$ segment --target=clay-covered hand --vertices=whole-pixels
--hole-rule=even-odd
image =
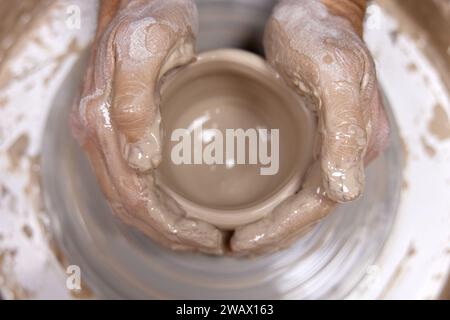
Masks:
[[[378,155],[386,145],[389,133],[389,127],[380,97],[373,60],[362,39],[362,24],[366,7],[365,0],[282,0],[275,9],[266,29],[265,38],[265,48],[268,61],[297,93],[305,97],[318,115],[321,138],[321,150],[319,158],[307,177],[301,190],[283,203],[269,216],[255,224],[238,229],[232,239],[232,250],[241,253],[260,253],[286,246],[308,226],[318,221],[332,210],[336,204],[356,199],[362,194],[365,179],[364,166]]]
[[[159,99],[158,84],[162,76],[172,69],[192,61],[195,56],[194,47],[197,25],[197,11],[193,0],[103,0],[101,4],[98,30],[80,99],[73,111],[72,121],[74,134],[87,153],[99,182],[114,212],[121,220],[138,228],[152,238],[171,248],[181,250],[197,250],[219,254],[223,252],[223,235],[218,229],[206,223],[186,218],[185,212],[154,183],[153,170],[161,160]]]

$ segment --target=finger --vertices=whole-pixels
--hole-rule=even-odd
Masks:
[[[101,186],[112,206],[115,213],[125,222],[139,229],[150,237],[168,247],[180,250],[197,250],[220,255],[223,251],[223,235],[219,230],[208,224],[186,218],[185,213],[158,189],[151,175],[141,175],[130,168],[122,158],[122,148],[120,135],[126,136],[120,131],[113,116],[114,108],[114,94],[118,93],[118,97],[125,93],[128,79],[144,85],[132,92],[131,98],[124,97],[125,104],[118,103],[119,109],[136,101],[145,103],[151,99],[143,90],[154,89],[154,77],[148,77],[139,67],[146,66],[152,71],[151,63],[159,64],[158,58],[164,62],[160,70],[160,75],[178,63],[179,59],[169,59],[170,55],[159,54],[178,50],[177,45],[156,47],[155,59],[151,54],[147,59],[137,59],[131,66],[126,64],[132,59],[120,59],[119,55],[110,54],[115,50],[117,29],[111,28],[113,35],[105,33],[99,42],[91,68],[92,72],[88,72],[81,101],[74,117],[79,120],[87,134],[82,143],[86,147]],[[141,22],[133,17],[131,21],[122,17],[123,26],[132,21]],[[133,40],[146,40],[137,29],[138,33]],[[127,45],[120,49],[132,50],[131,43]],[[127,71],[137,76],[127,77]],[[112,78],[117,75],[119,84]],[[157,6],[161,15],[162,6]],[[125,40],[119,45],[128,44]],[[143,51],[132,51],[138,54]],[[144,42],[145,50],[148,43]],[[126,54],[131,52],[121,51]],[[142,33],[146,35],[148,30]]]
[[[114,203],[121,205],[113,208],[123,221],[137,228],[155,240],[172,249],[185,250],[197,250],[214,254],[223,254],[223,235],[218,229],[206,223],[185,218],[185,214],[177,204],[164,196],[157,188],[152,177],[141,177],[125,163],[121,157],[119,143],[114,133],[101,125],[97,127],[100,146],[96,146],[102,151],[103,167],[99,159],[93,161],[103,186],[108,182],[107,177],[114,188],[109,190],[109,196],[115,199]],[[115,190],[115,194],[111,194],[111,190]]]
[[[101,0],[100,2],[98,16],[97,27],[95,37],[91,48],[89,64],[85,74],[81,95],[85,96],[89,95],[89,90],[95,85],[94,78],[94,69],[97,64],[96,59],[97,51],[102,47],[106,46],[104,36],[107,30],[114,18],[117,14],[122,0]]]
[[[231,251],[237,254],[261,254],[277,250],[286,247],[292,240],[297,238],[302,233],[310,226],[319,221],[333,210],[336,204],[326,196],[321,185],[320,163],[316,163],[310,171],[300,192],[292,196],[275,208],[271,215],[257,222],[237,229],[231,240]]]
[[[127,212],[127,211],[122,205],[120,201],[120,197],[113,183],[112,182],[106,167],[105,162],[100,151],[98,151],[97,147],[93,141],[88,140],[83,147],[87,154],[92,168],[95,174],[100,187],[115,215],[119,217],[125,224],[132,224],[133,220],[131,216]],[[164,243],[166,246],[170,246],[170,242],[157,232],[155,229],[146,228],[145,232],[152,238],[159,241],[160,243]]]
[[[359,102],[358,94],[354,90],[351,85],[344,83],[335,84],[330,88],[326,88],[323,100],[323,109],[321,117],[322,137],[322,145],[321,162],[324,184],[328,196],[333,200],[340,202],[350,201],[358,198],[362,192],[364,185],[364,165],[363,161],[368,143],[365,125]]]
[[[122,24],[117,30],[114,43],[115,47],[116,59],[112,91],[112,120],[123,137],[123,155],[131,167],[140,171],[147,171],[158,166],[161,160],[161,120],[159,108],[159,98],[158,85],[162,76],[172,69],[190,62],[194,59],[194,36],[189,25],[181,26],[182,34],[177,34],[172,27],[161,23],[156,23],[154,19],[145,19]],[[175,11],[170,14],[180,14]]]
[[[108,202],[110,203],[116,203],[119,201],[119,197],[117,191],[108,174],[106,167],[102,158],[102,154],[97,150],[97,146],[91,140],[87,140],[87,141],[83,146],[84,151],[87,153],[91,166],[96,176],[99,185]]]
[[[105,163],[100,152],[97,149],[94,143],[90,142],[85,144],[84,148],[88,155],[92,167],[103,193],[104,193],[113,211],[121,220],[123,222],[130,225],[135,225],[136,222],[133,216],[128,213],[119,200],[120,199],[116,189],[106,169]],[[188,251],[193,251],[198,248],[190,246],[186,243],[181,244],[172,242],[163,235],[160,231],[149,224],[142,224],[139,229],[151,238],[165,246],[174,249]],[[213,252],[215,251],[206,247],[206,251],[210,250]]]
[[[322,151],[321,155],[324,186],[329,197],[334,201],[343,202],[355,200],[360,196],[364,188],[365,177],[364,170],[364,160],[367,153],[369,141],[373,131],[372,113],[370,107],[374,95],[377,91],[377,83],[374,65],[369,53],[359,39],[353,38],[352,47],[344,43],[340,43],[335,39],[327,39],[325,52],[327,59],[320,69],[320,95],[321,105],[319,110],[320,120],[320,126],[322,133]]]
[[[374,73],[369,62],[369,55],[365,52],[363,43],[353,31],[341,30],[338,38],[330,36],[323,37],[319,32],[315,37],[306,33],[300,24],[288,23],[283,22],[287,14],[293,10],[306,10],[302,7],[285,8],[281,6],[270,21],[265,34],[265,46],[268,60],[299,93],[311,99],[318,110],[323,144],[321,156],[324,185],[328,195],[334,201],[343,202],[357,199],[362,192],[364,184],[364,165],[363,160],[367,151],[369,118],[365,111],[368,107],[363,103],[362,88],[374,83]],[[338,27],[328,26],[326,26],[334,31]],[[298,37],[302,38],[304,42],[299,41]],[[313,52],[311,48],[317,48]]]

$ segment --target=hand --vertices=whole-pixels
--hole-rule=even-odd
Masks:
[[[297,93],[305,97],[318,115],[322,144],[320,157],[307,177],[301,190],[281,204],[266,218],[254,224],[238,229],[232,239],[232,250],[239,253],[262,253],[286,246],[310,225],[318,221],[329,213],[338,202],[345,202],[357,199],[363,191],[364,181],[364,167],[382,151],[387,142],[389,131],[389,127],[380,97],[373,60],[361,37],[365,4],[365,0],[284,0],[276,7],[267,27],[265,37],[265,48],[268,61]]]
[[[195,56],[194,47],[197,26],[197,13],[194,2],[190,0],[104,0],[101,4],[99,25],[90,63],[80,98],[73,111],[72,121],[74,134],[87,153],[99,182],[114,212],[122,221],[136,227],[155,240],[171,248],[181,250],[199,250],[205,252],[219,254],[223,253],[223,236],[221,231],[209,224],[186,218],[185,212],[154,183],[153,170],[161,161],[159,96],[158,83],[162,76],[173,68],[189,63]]]

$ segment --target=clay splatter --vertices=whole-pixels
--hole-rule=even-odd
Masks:
[[[33,231],[31,227],[29,225],[25,225],[22,227],[22,231],[28,239],[32,239],[33,235]]]
[[[424,150],[427,155],[431,158],[435,157],[437,153],[436,149],[429,143],[425,137],[421,137],[421,143]]]
[[[380,299],[384,299],[392,288],[397,284],[403,273],[405,267],[408,261],[417,254],[417,250],[412,242],[409,246],[407,251],[405,255],[401,260],[394,271],[389,280],[387,285],[382,292],[379,297]]]
[[[418,69],[416,64],[414,63],[409,63],[407,66],[408,71],[412,72],[416,72]]]
[[[405,139],[403,138],[401,138],[401,142],[403,153],[403,157],[402,166],[404,170],[407,167],[409,159],[410,154],[409,153],[409,149]]]
[[[31,293],[27,290],[19,285],[14,276],[13,271],[14,263],[17,252],[15,249],[4,249],[0,251],[0,283],[2,283],[2,287],[5,298],[10,299],[26,299],[31,297]]]
[[[399,35],[400,35],[400,31],[398,30],[394,30],[389,33],[392,43],[395,44],[397,43]]]
[[[408,191],[409,186],[408,181],[404,180],[403,179],[402,186],[402,190],[406,191],[407,189]]]
[[[0,97],[0,109],[4,108],[8,102],[8,99],[5,97]]]
[[[450,139],[450,121],[447,113],[441,104],[437,104],[434,108],[433,116],[430,121],[428,126],[429,132],[439,139],[442,140]]]
[[[10,165],[10,169],[14,171],[15,170],[19,167],[20,163],[28,148],[29,144],[29,139],[28,135],[24,134],[17,138],[16,140],[10,147],[8,150],[8,153]]]

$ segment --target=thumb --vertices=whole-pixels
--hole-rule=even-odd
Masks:
[[[360,40],[349,41],[352,45],[329,39],[327,50],[329,59],[327,64],[322,65],[321,72],[321,95],[322,105],[320,109],[320,122],[322,133],[322,155],[321,164],[324,186],[329,197],[336,202],[343,202],[355,200],[362,194],[365,182],[364,163],[373,131],[373,123],[371,116],[370,97],[376,93],[377,84],[375,66],[369,53]]]
[[[354,200],[359,197],[363,190],[365,178],[364,169],[364,159],[368,143],[367,133],[364,119],[358,95],[350,84],[344,82],[335,84],[330,88],[325,88],[325,93],[323,99],[323,109],[321,119],[321,124],[323,135],[322,153],[321,166],[324,185],[330,198],[338,202],[344,202]]]
[[[161,140],[161,117],[159,107],[159,100],[158,84],[160,79],[167,71],[191,61],[194,56],[194,37],[190,36],[178,38],[168,26],[154,23],[154,20],[143,20],[141,25],[137,25],[135,21],[133,26],[127,25],[120,27],[116,35],[116,63],[112,87],[112,103],[111,114],[112,120],[119,132],[123,156],[130,166],[140,171],[147,171],[156,167],[160,164],[162,151]]]

